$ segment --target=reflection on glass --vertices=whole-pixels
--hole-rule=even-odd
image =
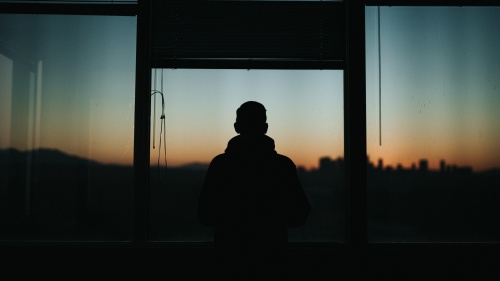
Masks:
[[[161,132],[161,94],[153,95],[152,108],[151,157],[150,216],[150,239],[156,241],[209,241],[213,239],[212,229],[202,226],[196,215],[198,201],[207,167],[213,157],[224,152],[229,140],[236,135],[233,126],[236,116],[236,109],[243,103],[250,100],[261,102],[266,108],[269,127],[268,135],[274,139],[277,152],[291,158],[297,166],[300,178],[311,205],[311,214],[305,226],[289,231],[289,241],[316,242],[339,242],[345,240],[345,197],[343,146],[343,71],[213,70],[168,70],[155,69],[152,78],[153,89],[163,92],[165,104],[165,131]]]
[[[496,31],[500,23],[500,9],[476,7],[380,7],[380,39],[378,29],[378,7],[366,8],[367,76],[367,113],[368,191],[369,240],[373,242],[491,242],[500,240],[499,206],[500,192],[498,185],[500,178],[500,128],[498,124],[500,117],[500,86],[498,78],[500,74],[500,37]],[[379,84],[381,91],[381,111],[379,111]],[[381,127],[381,146],[378,138]]]
[[[132,218],[132,173],[135,59],[135,17],[111,17],[2,14],[0,18],[0,220],[0,240],[24,241],[28,240],[73,241],[98,240],[113,241],[130,239]]]

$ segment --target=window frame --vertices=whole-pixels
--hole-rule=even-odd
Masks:
[[[444,255],[457,254],[458,257],[463,257],[469,255],[475,255],[486,252],[490,250],[497,252],[500,248],[500,243],[494,242],[478,242],[446,243],[442,242],[438,243],[427,242],[421,243],[408,242],[404,243],[374,242],[367,243],[367,235],[366,240],[367,249],[373,250],[382,249],[390,252],[399,251],[410,251],[414,252],[420,250],[427,252],[432,251]],[[500,1],[496,0],[489,1],[485,0],[455,0],[451,1],[441,0],[365,0],[365,7],[374,6],[419,7],[435,7],[440,6],[449,7],[458,6],[462,7],[487,6],[500,6]],[[367,200],[366,193],[367,186],[366,183],[366,172],[365,175],[365,200]],[[363,34],[365,34],[364,26],[363,28]],[[365,215],[365,220],[367,223],[367,218]],[[366,88],[364,94],[366,95]],[[366,121],[365,128],[366,130]]]
[[[139,4],[74,4],[28,3],[4,3],[0,2],[0,14],[32,14],[55,15],[101,16],[136,16],[138,21],[143,17],[139,11]],[[93,242],[73,241],[69,242],[49,241],[0,241],[0,247],[13,248],[18,248],[46,247],[51,248],[66,247],[70,246],[80,248],[88,247],[90,245],[98,247],[106,247],[110,245],[120,245],[135,244],[130,242],[117,242],[113,243],[107,242]],[[137,77],[140,72],[139,56],[140,52],[137,48],[141,46],[139,38],[136,38],[136,90],[135,92],[136,106],[135,110],[137,111],[137,102],[139,89],[137,83]],[[135,148],[136,144],[135,138],[138,137],[134,131],[134,163],[133,167],[134,173],[134,180],[137,176]],[[134,223],[133,243],[136,236],[137,229],[136,226],[140,220],[137,216],[136,211],[133,219]],[[137,124],[138,115],[134,113],[134,124]],[[134,182],[134,195],[138,188],[136,182]],[[135,210],[139,204],[134,196]],[[137,28],[137,36],[139,36],[139,32]]]
[[[326,249],[355,252],[362,251],[371,252],[383,249],[388,252],[397,254],[401,250],[414,252],[418,249],[425,251],[437,251],[441,253],[448,253],[459,250],[461,254],[466,255],[489,249],[500,249],[500,243],[451,243],[447,244],[421,243],[367,243],[367,236],[366,122],[365,31],[365,6],[500,6],[500,1],[474,0],[456,0],[452,1],[440,0],[367,0],[363,1],[345,0],[346,18],[346,62],[332,65],[328,69],[344,70],[344,155],[346,163],[346,183],[348,190],[347,241],[341,244],[317,243],[307,243],[292,245],[292,247],[311,250]],[[151,66],[151,31],[150,27],[151,17],[151,0],[139,0],[137,4],[102,4],[96,5],[86,4],[0,3],[1,13],[40,14],[137,16],[136,71],[136,78],[134,134],[134,232],[132,241],[115,243],[99,242],[0,242],[1,247],[29,247],[33,246],[54,247],[86,247],[90,245],[100,247],[138,247],[194,248],[203,249],[214,247],[210,244],[196,243],[165,243],[148,241],[148,211],[149,165],[150,157],[149,148],[150,142]],[[254,68],[271,69],[318,69],[315,65],[289,63],[285,64],[274,64],[271,60]],[[234,63],[226,65],[208,61],[203,63],[206,68],[248,68]]]

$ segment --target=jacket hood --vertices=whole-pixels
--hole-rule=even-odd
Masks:
[[[271,154],[274,155],[276,154],[274,140],[266,135],[239,135],[232,138],[228,143],[228,145],[225,151],[226,154],[234,155],[249,156],[267,155]]]

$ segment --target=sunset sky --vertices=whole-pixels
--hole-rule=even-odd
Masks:
[[[383,158],[386,165],[409,167],[423,158],[428,159],[431,168],[437,168],[442,158],[449,164],[470,165],[477,171],[500,166],[500,86],[500,37],[497,30],[500,25],[500,8],[411,8],[381,7],[381,33],[382,145],[379,145],[379,114],[378,105],[379,73],[377,7],[367,7],[366,13],[367,75],[367,148],[371,162]],[[133,141],[136,17],[55,16],[51,15],[0,15],[0,148],[14,147],[22,150],[39,147],[56,148],[67,153],[87,157],[106,163],[132,164]],[[163,91],[165,100],[167,155],[168,165],[177,166],[192,162],[208,162],[216,155],[223,152],[229,139],[237,134],[233,130],[236,108],[247,100],[255,100],[264,104],[268,111],[269,135],[275,139],[277,151],[290,157],[297,164],[308,168],[317,167],[319,157],[343,158],[343,71],[255,70],[200,70],[164,69],[163,74]],[[157,164],[160,132],[161,98],[157,96],[155,148],[151,150],[151,163]],[[161,90],[161,70],[157,70],[156,89]]]
[[[236,116],[236,109],[243,103],[249,100],[259,101],[266,107],[269,127],[268,135],[274,138],[277,152],[289,156],[296,164],[310,168],[318,165],[319,158],[324,156],[337,157],[343,156],[343,71],[307,71],[291,70],[287,71],[265,70],[177,70],[163,70],[163,90],[166,103],[167,159],[171,165],[197,161],[206,163],[219,153],[223,153],[229,139],[237,135],[233,127]],[[156,145],[159,141],[161,102],[157,96]],[[161,88],[161,70],[157,70],[157,89]],[[158,160],[158,151],[151,151],[154,162]]]
[[[407,167],[421,159],[428,159],[430,168],[438,168],[440,159],[452,164],[473,166],[476,171],[500,166],[500,109],[500,37],[498,32],[500,25],[500,9],[493,7],[420,7],[381,7],[380,12],[381,35],[382,145],[379,146],[379,121],[378,99],[379,81],[377,15],[377,7],[368,7],[366,12],[367,72],[367,151],[373,162],[382,157],[385,164],[395,166],[398,162]]]
[[[116,17],[36,15],[12,15],[0,14],[0,38],[8,42],[0,41],[16,51],[14,60],[0,54],[0,73],[5,83],[0,83],[0,147],[14,147],[22,150],[39,147],[48,148],[56,148],[67,153],[90,158],[106,163],[132,164],[133,154],[133,130],[134,114],[136,17]],[[32,61],[40,70],[34,75],[23,69],[29,66]],[[33,83],[33,77],[42,77],[41,81]],[[15,74],[13,65],[17,65],[21,69]],[[29,89],[23,89],[22,85],[29,85]]]

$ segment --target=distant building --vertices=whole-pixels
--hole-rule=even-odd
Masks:
[[[455,174],[460,174],[464,175],[471,174],[473,170],[472,171],[472,167],[468,166],[460,167],[456,165],[453,165],[451,171]]]
[[[421,159],[419,162],[419,171],[426,172],[428,171],[428,160],[424,159]]]
[[[322,174],[325,174],[335,176],[343,176],[345,172],[345,162],[343,158],[339,157],[337,159],[333,160],[329,157],[321,157],[319,161],[319,167],[318,172]]]
[[[374,169],[375,168],[372,162],[370,160],[368,155],[367,157],[367,168],[369,171]]]
[[[398,163],[396,169],[398,171],[403,171],[403,167],[402,164]]]
[[[319,169],[322,171],[326,171],[331,172],[334,170],[335,166],[333,160],[329,157],[321,157],[319,161]]]
[[[383,159],[381,158],[379,159],[378,160],[378,164],[377,169],[382,170],[383,170]]]
[[[303,174],[307,172],[306,168],[303,166],[299,166],[297,167],[297,171],[299,174]]]
[[[440,163],[440,171],[441,173],[445,173],[446,171],[446,165],[445,160],[441,160]]]

